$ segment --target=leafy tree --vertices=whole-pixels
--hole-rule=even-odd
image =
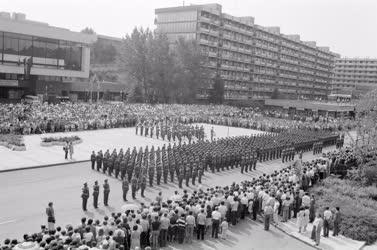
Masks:
[[[131,34],[126,36],[120,50],[120,54],[119,61],[127,73],[135,80],[136,84],[141,86],[144,92],[144,97],[149,97],[149,92],[148,94],[150,84],[151,74],[150,64],[148,58],[148,48],[150,41],[154,38],[152,32],[148,29],[144,30],[143,28],[138,29],[136,27]]]
[[[82,31],[81,29],[81,33],[90,34],[95,34],[94,30],[92,28],[88,27],[84,28]]]
[[[205,62],[206,58],[202,54],[198,43],[194,40],[186,40],[181,38],[175,43],[174,50],[177,72],[175,79],[176,87],[176,94],[177,102],[190,103],[196,99],[196,95],[198,87],[205,84],[204,80],[206,76],[206,70],[203,66]]]
[[[214,83],[213,88],[211,91],[210,97],[209,99],[211,103],[220,104],[222,104],[224,100],[224,81],[218,76],[214,79]]]
[[[136,85],[133,90],[133,92],[130,99],[132,101],[130,102],[142,103],[144,100],[141,86],[137,85]]]
[[[273,93],[272,91],[271,99],[279,99],[280,94],[278,88],[274,88]]]

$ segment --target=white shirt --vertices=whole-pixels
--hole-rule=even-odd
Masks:
[[[332,216],[332,212],[329,210],[325,210],[324,213],[324,217],[326,220],[330,220]]]
[[[212,212],[212,219],[216,220],[220,220],[221,218],[221,213],[215,210],[215,211]]]

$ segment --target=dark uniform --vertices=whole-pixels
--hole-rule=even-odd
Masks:
[[[98,181],[95,181],[95,183],[93,187],[93,204],[94,208],[98,208],[98,200],[99,192],[100,188],[98,184]]]
[[[127,179],[125,177],[122,183],[123,199],[125,201],[127,201],[127,195],[129,188],[129,184]]]
[[[131,185],[132,197],[134,199],[136,199],[137,185],[138,185],[137,180],[134,176],[131,181]]]
[[[108,183],[107,178],[104,182],[103,186],[104,190],[104,205],[107,206],[108,206],[108,200],[110,191],[110,187]]]
[[[82,189],[82,196],[81,194],[82,200],[82,207],[83,211],[87,211],[87,201],[89,197],[89,189],[86,182],[85,184],[84,182],[84,187]]]
[[[91,160],[91,167],[93,171],[95,168],[96,159],[96,155],[94,151],[93,151],[90,158]],[[97,171],[99,170],[98,168]]]
[[[97,170],[98,172],[100,168],[101,170],[103,157],[102,155],[102,151],[99,151],[96,157],[97,166]]]
[[[147,180],[145,176],[143,176],[141,180],[140,189],[141,187],[141,197],[143,197],[144,199],[145,195],[144,197],[144,192],[146,188],[147,182]]]

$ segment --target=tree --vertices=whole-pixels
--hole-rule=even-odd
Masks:
[[[163,34],[155,33],[154,35],[154,39],[151,40],[149,45],[148,56],[151,72],[151,93],[150,97],[152,102],[159,102],[168,103],[174,96],[174,92],[173,79],[175,71],[174,58],[169,46],[169,42],[167,36]]]
[[[88,27],[84,28],[82,31],[81,29],[81,33],[90,34],[95,34],[94,30],[92,28]]]
[[[199,44],[194,40],[186,40],[182,38],[179,38],[174,47],[174,52],[177,70],[176,68],[177,73],[175,78],[176,88],[176,97],[178,102],[185,103],[192,103],[196,98],[196,94],[199,86],[205,85],[206,72],[208,71],[203,66],[205,62],[206,58],[202,54]]]
[[[218,76],[215,77],[214,82],[213,88],[211,91],[210,97],[209,99],[211,103],[218,104],[222,104],[224,100],[224,81]]]
[[[278,88],[274,88],[273,93],[272,91],[271,99],[279,99],[280,95]]]
[[[130,99],[131,99],[131,102],[142,103],[144,100],[141,86],[140,85],[136,85],[133,90],[133,92]]]
[[[136,84],[141,86],[143,90],[144,94],[144,99],[148,97],[149,86],[151,77],[150,63],[148,61],[148,47],[150,42],[153,38],[152,32],[148,29],[145,30],[142,28],[139,29],[135,28],[131,35],[127,35],[124,40],[121,47],[120,52],[119,61],[123,67],[136,82]]]

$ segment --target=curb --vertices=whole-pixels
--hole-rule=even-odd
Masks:
[[[309,246],[314,248],[315,249],[319,250],[323,250],[323,249],[319,247],[309,243],[308,242],[301,239],[295,236],[284,230],[279,226],[273,225],[275,224],[271,224],[269,225],[273,226],[282,232],[291,237]],[[257,217],[257,221],[262,222],[260,223],[264,223],[263,218],[264,217],[260,218]]]
[[[41,165],[33,166],[29,167],[25,167],[9,169],[0,170],[0,173],[11,172],[15,171],[28,170],[36,169],[41,168],[55,167],[61,165],[66,165],[80,163],[86,162],[90,162],[90,160],[78,160],[80,161],[64,162],[51,164]]]

